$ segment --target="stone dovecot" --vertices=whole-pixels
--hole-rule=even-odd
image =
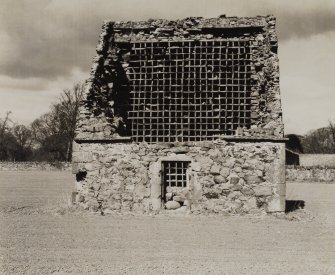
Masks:
[[[150,212],[165,211],[189,211],[195,213],[251,213],[285,211],[285,147],[279,86],[279,70],[274,16],[241,17],[220,17],[207,19],[199,17],[173,21],[163,20],[152,20],[137,22],[104,22],[90,77],[87,81],[74,143],[73,160],[73,171],[76,175],[77,185],[77,202],[85,208],[101,212],[120,211]]]

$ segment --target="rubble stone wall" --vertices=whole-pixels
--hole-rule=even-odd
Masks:
[[[47,171],[62,170],[71,171],[71,163],[65,162],[56,162],[52,163],[48,162],[0,162],[0,171],[32,171],[43,170]]]
[[[131,211],[143,213],[162,211],[166,208],[176,211],[189,211],[195,213],[251,213],[285,211],[285,148],[283,143],[267,142],[260,143],[215,141],[216,142],[172,143],[155,144],[139,143],[94,143],[90,142],[74,143],[73,164],[73,173],[76,174],[78,191],[77,202],[85,208],[90,210],[106,212],[113,211]],[[169,204],[162,203],[161,161],[168,160],[187,160],[191,161],[188,186],[177,194],[173,194],[173,190],[169,190],[173,198]]]
[[[335,154],[299,154],[299,156],[300,166],[305,167],[324,167],[335,168]]]
[[[312,167],[292,166],[287,166],[286,169],[286,180],[288,181],[299,182],[320,182],[335,183],[335,168],[319,167]]]

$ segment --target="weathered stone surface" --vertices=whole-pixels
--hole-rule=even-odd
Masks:
[[[165,194],[166,200],[171,200],[173,196],[173,193],[171,192],[169,192]]]
[[[243,171],[242,168],[243,167],[237,166],[234,168],[235,173],[239,174]]]
[[[174,210],[176,213],[180,213],[178,212],[185,213],[188,209],[189,208],[185,206],[181,206],[181,207]]]
[[[259,176],[253,175],[247,175],[244,177],[244,181],[245,180],[247,184],[252,184],[261,183],[263,181]]]
[[[203,191],[201,184],[198,182],[194,181],[193,183],[193,187],[191,193],[192,198],[192,202],[198,201],[202,199]]]
[[[207,171],[208,173],[213,163],[213,160],[209,158],[208,157],[201,154],[195,156],[195,160],[199,163],[200,163],[201,169],[203,171]]]
[[[75,174],[76,174],[80,172],[86,172],[85,163],[72,163],[72,173]]]
[[[225,184],[220,184],[220,188],[223,190],[228,190],[233,186],[229,183],[223,183]]]
[[[227,197],[227,200],[230,201],[234,200],[240,197],[241,195],[242,194],[238,191],[233,191],[229,193]]]
[[[192,170],[197,172],[201,171],[201,166],[199,162],[192,162],[191,164],[191,168]]]
[[[210,173],[214,175],[219,175],[220,173],[221,168],[220,165],[216,164],[214,164],[211,168]]]
[[[235,159],[233,158],[225,158],[223,163],[222,163],[224,167],[228,167],[233,168],[235,164]]]
[[[252,198],[249,198],[246,202],[245,206],[247,210],[247,211],[251,211],[249,210],[257,208],[257,202],[255,197],[250,197]]]
[[[251,197],[249,201],[244,202],[243,207],[240,209],[245,211],[244,212],[244,213],[249,214],[261,214],[263,212],[261,208],[259,208],[257,204],[257,199],[255,197]]]
[[[153,156],[145,155],[147,156],[143,156],[142,159],[144,161],[150,162],[154,162],[157,161],[157,156]]]
[[[240,178],[238,176],[234,175],[235,176],[230,176],[230,183],[234,185],[239,183]]]
[[[214,175],[214,182],[217,184],[219,184],[227,182],[226,178],[220,175],[216,175],[215,177]]]
[[[286,184],[278,184],[276,187],[276,188],[278,195],[283,196],[287,195],[286,194]]]
[[[165,203],[165,205],[166,209],[171,210],[177,209],[181,207],[181,204],[179,202],[175,201],[169,201]]]
[[[228,201],[225,206],[225,207],[228,211],[228,213],[237,213],[242,205],[242,203],[237,201]]]
[[[172,147],[170,150],[170,152],[175,153],[187,153],[189,151],[189,147],[185,146],[179,146],[177,147]]]
[[[77,195],[77,202],[80,203],[84,202],[85,201],[85,197],[82,195]]]
[[[148,186],[137,184],[139,185],[134,186],[133,189],[134,196],[135,196],[139,198],[145,198],[150,196],[150,188],[146,187]]]
[[[80,162],[84,163],[89,162],[91,162],[93,160],[93,156],[92,152],[78,151],[74,152],[73,151],[72,157],[72,161],[73,163]]]
[[[238,191],[242,190],[243,187],[239,184],[236,184],[232,186],[231,189],[233,191]]]
[[[218,199],[219,198],[219,194],[215,192],[207,192],[209,193],[204,193],[204,196],[208,199]]]
[[[248,187],[243,187],[241,191],[241,193],[247,196],[250,196],[254,194],[255,193],[254,190]]]
[[[270,198],[267,203],[266,210],[268,212],[280,212],[285,211],[285,197],[275,196]]]
[[[97,211],[99,208],[99,204],[96,200],[90,199],[86,201],[86,204],[88,209],[93,211]]]
[[[183,204],[185,206],[189,207],[191,204],[189,200],[185,200]]]
[[[230,174],[230,168],[226,167],[222,167],[220,171],[221,176],[225,177],[226,179]]]
[[[119,159],[114,155],[107,155],[105,156],[100,159],[101,162],[106,163],[113,163],[117,161]]]
[[[176,195],[178,196],[174,196],[173,199],[175,201],[182,203],[184,202],[186,198],[182,196]]]
[[[256,186],[258,187],[254,187],[253,189],[255,193],[255,196],[268,196],[272,195],[272,188],[268,186]]]
[[[86,171],[94,171],[99,169],[103,167],[104,166],[100,163],[96,162],[92,162],[90,163],[86,163],[85,166]]]

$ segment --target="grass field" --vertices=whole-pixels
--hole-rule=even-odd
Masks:
[[[70,194],[74,187],[73,178],[69,172],[7,172],[0,172],[0,271],[4,274],[183,274],[335,274],[335,184],[318,184],[288,183],[287,188],[288,200],[305,200],[305,209],[276,217],[268,215],[260,216],[207,217],[203,216],[132,216],[108,215],[104,216],[83,212],[72,212],[68,205]]]

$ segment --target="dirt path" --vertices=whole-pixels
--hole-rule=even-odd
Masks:
[[[28,173],[8,172],[0,172],[0,269],[5,274],[175,274],[335,274],[335,225],[333,217],[335,213],[335,184],[288,184],[287,192],[290,199],[305,200],[307,212],[301,212],[300,220],[291,221],[286,218],[277,218],[272,216],[244,217],[208,217],[190,216],[186,217],[156,216],[101,216],[84,213],[75,213],[58,211],[67,200],[66,196],[73,188],[71,174],[64,172],[32,172]]]

